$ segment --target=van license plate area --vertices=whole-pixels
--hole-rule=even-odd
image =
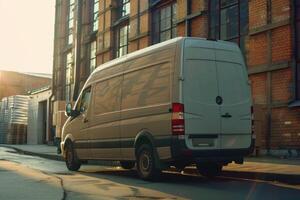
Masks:
[[[214,140],[216,139],[210,138],[194,138],[193,137],[192,142],[193,147],[213,147],[214,145]]]

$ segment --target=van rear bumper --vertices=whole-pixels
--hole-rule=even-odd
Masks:
[[[253,139],[252,138],[251,144],[249,148],[237,149],[225,149],[203,150],[192,150],[187,148],[186,144],[184,139],[180,139],[177,137],[172,137],[171,152],[172,156],[172,160],[176,161],[195,162],[218,162],[226,164],[231,162],[234,161],[238,163],[242,163],[243,161],[243,157],[244,157],[252,153],[254,149],[255,140]]]

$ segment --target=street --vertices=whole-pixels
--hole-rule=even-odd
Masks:
[[[0,147],[0,199],[20,199],[24,200],[31,199],[47,199],[51,200],[70,199],[134,199],[265,199],[299,199],[300,195],[300,186],[290,185],[283,185],[278,183],[253,180],[246,180],[221,177],[210,180],[194,174],[183,174],[172,172],[164,172],[161,182],[147,182],[139,179],[135,171],[124,170],[118,167],[113,167],[90,165],[84,165],[79,172],[74,173],[67,170],[64,162],[49,160],[43,158],[17,154],[14,150]]]

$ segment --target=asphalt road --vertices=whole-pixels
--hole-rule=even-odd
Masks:
[[[294,185],[285,185],[274,182],[270,182],[254,180],[245,180],[241,179],[220,177],[213,179],[209,179],[193,174],[183,174],[172,172],[164,172],[161,182],[147,182],[139,179],[135,171],[131,170],[124,170],[118,167],[110,167],[90,165],[86,165],[81,168],[79,172],[69,172],[66,168],[64,162],[49,160],[41,158],[18,154],[13,150],[0,147],[0,200],[48,200],[54,200],[67,199],[71,200],[100,199],[207,199],[211,200],[216,199],[220,200],[223,199],[237,200],[242,199],[259,199],[266,200],[270,199],[275,200],[279,199],[296,200],[300,200],[300,186]]]

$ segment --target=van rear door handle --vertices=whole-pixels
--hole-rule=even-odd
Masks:
[[[226,118],[231,118],[232,116],[228,113],[223,114],[225,115],[221,115],[221,117]]]
[[[83,121],[85,123],[87,123],[89,120],[86,118],[84,118]]]

